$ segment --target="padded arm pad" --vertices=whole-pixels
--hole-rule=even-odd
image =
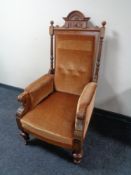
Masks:
[[[51,93],[52,93],[54,89],[53,84],[54,80],[54,76],[50,74],[47,74],[43,76],[29,85],[27,88],[25,88],[24,92],[18,96],[18,100],[25,103],[24,100],[26,99],[25,96],[27,96],[28,93],[28,101],[30,101],[31,108],[32,107],[34,107],[39,103],[46,97]]]
[[[83,119],[83,118],[85,115],[87,107],[90,103],[94,95],[96,89],[96,85],[97,86],[95,82],[91,82],[87,84],[82,92],[82,94],[80,96],[78,101],[76,115],[77,113],[77,118],[82,119]]]

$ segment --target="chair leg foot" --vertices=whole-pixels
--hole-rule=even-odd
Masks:
[[[83,151],[79,152],[81,153],[75,153],[74,151],[73,156],[73,161],[75,164],[79,164],[81,162],[83,155]]]
[[[28,145],[29,144],[29,140],[30,140],[29,134],[22,131],[20,134],[24,139],[25,143],[25,145]]]

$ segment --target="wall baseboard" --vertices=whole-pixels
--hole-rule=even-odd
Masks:
[[[122,114],[117,113],[105,110],[104,109],[94,108],[94,113],[93,111],[94,115],[101,117],[104,117],[108,119],[114,120],[118,121],[117,120],[121,122],[128,123],[130,123],[131,125],[131,116],[127,116]]]
[[[9,85],[5,85],[7,84],[0,83],[0,87],[1,87],[14,90],[20,91],[24,91],[22,90],[24,89],[16,87]]]
[[[113,141],[118,141],[127,145],[131,146],[131,117],[116,113],[108,111],[102,109],[94,108],[93,115],[91,120],[90,127],[94,129],[98,133],[109,139],[110,138],[115,140]]]

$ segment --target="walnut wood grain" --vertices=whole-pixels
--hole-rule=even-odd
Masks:
[[[65,23],[63,27],[68,28],[87,28],[88,26],[88,22],[90,18],[91,17],[86,17],[79,11],[72,11],[72,12],[68,14],[68,16],[63,18],[65,21]]]
[[[100,33],[99,46],[98,55],[96,61],[95,69],[94,72],[93,81],[96,82],[98,81],[98,77],[100,66],[101,54],[103,43],[104,38],[105,30],[106,21],[103,21],[102,23],[102,27],[100,29]]]
[[[54,21],[51,21],[50,23],[51,25],[49,29],[50,37],[50,68],[49,72],[50,74],[54,74],[54,65],[53,67],[54,62],[53,49],[53,41],[54,29],[54,25],[53,27]]]
[[[18,127],[21,131],[20,135],[22,136],[25,142],[25,145],[27,145],[29,141],[29,134],[25,132],[21,124],[20,120],[31,108],[30,96],[29,96],[28,92],[25,91],[18,96],[18,100],[21,104],[21,105],[18,109],[16,115],[16,119],[17,125]]]
[[[18,100],[21,104],[21,105],[18,109],[16,113],[16,118],[17,124],[20,130],[23,131],[23,129],[21,125],[20,120],[31,108],[31,104],[30,97],[28,93],[28,92],[25,91],[18,96]]]
[[[83,128],[84,120],[78,117],[80,116],[76,114],[75,126],[74,133],[73,148],[73,157],[74,163],[80,163],[81,159],[82,159],[83,147]]]

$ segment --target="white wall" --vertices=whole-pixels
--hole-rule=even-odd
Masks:
[[[46,1],[42,0],[0,0],[0,82],[6,84],[23,88],[32,81],[48,71],[49,65],[49,43],[50,39],[48,33],[48,28],[50,20],[54,20],[56,24],[63,25],[63,21],[61,17],[66,16],[71,10],[80,10],[86,15],[92,16],[92,22],[99,25],[103,19],[107,21],[106,39],[104,46],[100,76],[98,86],[96,102],[96,107],[112,111],[131,116],[131,50],[130,46],[131,38],[131,25],[130,14],[131,0],[112,0],[108,1],[102,0],[56,0],[50,0]]]

